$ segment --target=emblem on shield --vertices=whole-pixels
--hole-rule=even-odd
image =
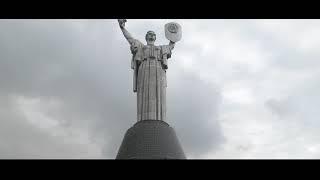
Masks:
[[[171,23],[167,23],[165,26],[165,35],[167,39],[173,42],[177,42],[181,40],[182,34],[181,27],[178,23],[172,22]]]

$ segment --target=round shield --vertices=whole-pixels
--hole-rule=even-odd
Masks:
[[[182,34],[181,26],[177,23],[173,22],[169,23],[168,22],[165,26],[165,35],[167,39],[173,42],[177,42],[181,40]]]

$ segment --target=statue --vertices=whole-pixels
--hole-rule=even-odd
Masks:
[[[124,19],[118,19],[119,25],[125,37],[129,43],[132,55],[131,67],[134,71],[133,80],[133,91],[137,93],[137,121],[148,120],[159,120],[166,121],[166,89],[167,85],[166,76],[166,71],[168,68],[167,60],[170,58],[176,42],[181,39],[181,28],[179,24],[175,23],[169,23],[165,25],[165,36],[170,41],[168,45],[155,46],[156,34],[152,31],[148,31],[145,37],[147,44],[145,45],[138,40],[133,38],[129,32],[125,28],[125,23],[128,22]]]

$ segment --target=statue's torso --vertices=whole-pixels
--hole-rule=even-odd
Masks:
[[[161,59],[161,48],[159,46],[149,45],[144,45],[142,48],[142,60],[150,60],[154,59],[158,60]]]
[[[168,60],[171,56],[171,50],[172,48],[168,45],[154,46],[156,45],[145,45],[139,41],[137,40],[135,40],[131,45],[131,51],[133,55],[133,61],[141,61],[154,59],[159,60],[161,61],[164,57]],[[134,66],[131,67],[134,69]]]

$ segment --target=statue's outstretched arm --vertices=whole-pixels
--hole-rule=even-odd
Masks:
[[[132,44],[134,40],[134,39],[130,33],[125,29],[125,24],[126,20],[124,19],[118,19],[119,24],[121,31],[122,29],[123,34],[129,43]]]

